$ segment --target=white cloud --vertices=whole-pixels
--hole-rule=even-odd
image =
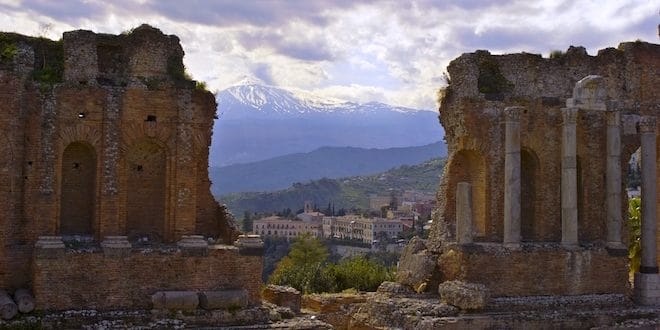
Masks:
[[[163,2],[154,0],[103,2],[96,0],[86,0],[58,3],[56,7],[43,0],[0,0],[0,30],[46,36],[58,40],[63,31],[82,28],[108,33],[118,33],[144,23],[152,24],[168,34],[178,35],[186,52],[185,63],[190,73],[197,79],[207,81],[211,89],[223,89],[245,76],[256,76],[273,84],[311,90],[325,95],[362,102],[381,101],[404,106],[435,109],[435,90],[443,85],[442,74],[450,60],[465,52],[488,48],[493,53],[526,51],[545,54],[554,49],[565,49],[572,45],[584,45],[592,54],[599,48],[615,46],[622,41],[639,39],[657,42],[658,6],[654,1],[636,0],[626,2],[577,0],[531,2],[482,0],[450,1],[422,0],[404,3],[397,1],[357,2],[348,0],[289,2],[220,2],[209,4]]]

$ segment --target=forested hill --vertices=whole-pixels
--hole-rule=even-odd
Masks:
[[[210,177],[213,183],[212,191],[215,196],[229,193],[254,191],[253,192],[273,191],[286,188],[297,182],[305,182],[316,179],[325,178],[338,178],[359,175],[369,175],[385,171],[397,166],[418,164],[432,158],[445,157],[447,152],[446,146],[442,141],[426,145],[410,147],[379,149],[372,149],[349,147],[324,147],[308,153],[297,153],[252,163],[210,168]]]
[[[223,203],[226,204],[232,213],[240,218],[246,210],[253,212],[271,212],[278,211],[288,208],[294,210],[302,208],[304,202],[309,200],[320,206],[325,206],[332,202],[337,209],[343,208],[348,209],[354,208],[367,209],[369,202],[369,194],[387,195],[390,189],[405,190],[412,189],[428,193],[435,193],[445,162],[445,158],[435,158],[418,165],[405,165],[375,175],[346,177],[338,179],[331,179],[325,178],[305,183],[296,183],[287,189],[271,192],[249,193],[234,193],[216,197]]]

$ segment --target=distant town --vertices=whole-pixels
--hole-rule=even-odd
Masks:
[[[414,190],[407,190],[400,194],[387,196],[373,195],[369,196],[369,208],[366,212],[346,214],[343,209],[336,213],[330,204],[324,214],[310,201],[305,202],[304,208],[294,216],[290,216],[283,214],[266,216],[252,220],[252,233],[265,237],[280,237],[288,240],[304,235],[333,240],[339,245],[343,242],[348,244],[361,243],[372,246],[378,243],[395,243],[399,240],[405,239],[429,229],[431,211],[435,205],[435,196]]]

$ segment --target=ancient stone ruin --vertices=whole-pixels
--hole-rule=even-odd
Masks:
[[[583,47],[572,47],[563,55],[547,59],[533,54],[493,55],[486,51],[464,54],[450,63],[448,70],[450,80],[440,107],[440,121],[445,129],[449,155],[438,194],[438,210],[434,216],[431,234],[425,249],[418,248],[405,255],[401,263],[411,276],[401,274],[399,281],[413,287],[428,283],[432,291],[442,282],[453,280],[484,284],[494,297],[628,293],[627,215],[626,174],[631,154],[642,146],[643,249],[641,273],[636,276],[636,290],[646,283],[658,283],[656,252],[660,235],[655,226],[658,198],[654,190],[660,179],[654,167],[658,161],[657,118],[660,114],[660,45],[634,42],[599,51],[598,56],[589,56]],[[653,288],[652,296],[637,291],[637,300],[642,303],[660,303],[660,292]],[[426,277],[411,281],[412,274]]]
[[[64,33],[61,42],[3,32],[0,36],[0,202],[0,288],[12,292],[20,288],[32,289],[38,310],[148,308],[157,303],[167,305],[167,297],[197,300],[186,292],[205,292],[202,300],[208,307],[215,304],[210,297],[224,296],[214,291],[228,290],[237,302],[254,304],[259,301],[260,275],[262,251],[259,238],[242,237],[231,220],[211,195],[208,174],[208,153],[216,107],[214,96],[186,76],[182,60],[184,54],[177,37],[165,35],[157,29],[144,25],[125,34],[109,35],[80,30]]]

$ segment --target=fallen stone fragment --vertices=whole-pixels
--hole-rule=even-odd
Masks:
[[[181,310],[195,310],[199,304],[198,294],[193,291],[160,291],[151,296],[154,309]]]
[[[447,281],[440,284],[438,288],[438,292],[440,296],[440,301],[447,304],[457,307],[464,310],[477,310],[482,309],[487,305],[490,295],[488,290],[484,284],[467,283],[462,281]]]
[[[34,310],[35,306],[35,300],[31,293],[26,289],[18,289],[14,294],[15,301],[18,307],[18,310],[22,313],[28,313]]]
[[[267,301],[279,306],[286,307],[290,308],[294,313],[299,313],[301,308],[301,295],[299,291],[294,288],[283,286],[272,285],[268,285],[262,292],[262,296],[263,300]]]
[[[199,301],[200,307],[207,310],[218,309],[241,309],[248,306],[248,297],[247,290],[239,290],[208,291],[202,291],[199,295]]]
[[[18,312],[18,308],[17,306],[6,291],[0,291],[0,317],[6,320],[12,319]]]

